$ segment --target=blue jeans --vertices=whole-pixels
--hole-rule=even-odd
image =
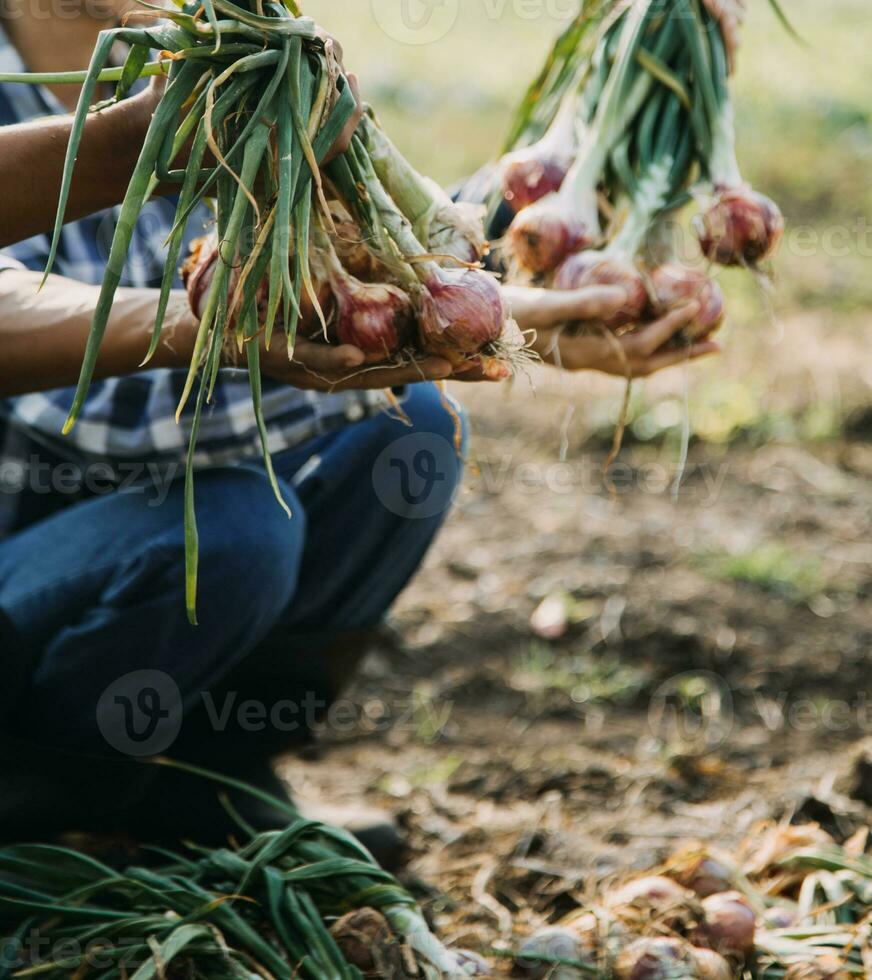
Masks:
[[[275,696],[325,689],[323,652],[336,637],[378,625],[423,558],[443,520],[458,487],[462,466],[455,448],[455,420],[432,385],[416,386],[403,406],[413,427],[385,413],[319,438],[274,460],[282,494],[293,513],[290,520],[278,505],[262,466],[249,465],[199,472],[196,481],[196,504],[200,541],[198,627],[187,624],[184,601],[183,480],[173,484],[160,507],[141,492],[116,492],[67,507],[0,542],[0,611],[12,628],[0,654],[0,676],[20,678],[16,689],[0,693],[0,732],[31,742],[92,754],[172,755],[190,717],[203,715],[204,693],[220,689],[229,677],[260,668]]]

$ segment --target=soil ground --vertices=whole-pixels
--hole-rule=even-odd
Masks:
[[[730,847],[762,820],[816,819],[841,836],[869,816],[863,805],[842,794],[855,746],[872,732],[868,660],[872,629],[872,447],[862,406],[835,437],[809,444],[736,438],[725,444],[693,443],[679,497],[671,491],[678,451],[672,442],[628,440],[608,491],[601,475],[611,429],[566,411],[604,396],[613,415],[620,387],[540,374],[533,390],[463,392],[476,431],[465,488],[433,553],[394,611],[392,640],[375,654],[315,751],[287,761],[283,771],[299,796],[334,803],[363,801],[394,812],[410,835],[413,851],[408,874],[448,940],[480,950],[515,940],[542,922],[557,920],[610,878],[652,867],[688,840],[703,840]],[[680,372],[663,383],[681,394]]]

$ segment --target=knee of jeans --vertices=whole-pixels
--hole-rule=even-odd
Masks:
[[[412,432],[431,433],[448,442],[454,450],[460,449],[460,457],[464,457],[468,443],[468,421],[464,408],[453,397],[441,391],[435,384],[428,383],[413,386],[409,395],[402,406],[412,423]]]
[[[213,481],[201,478],[202,503],[198,503],[198,520],[200,551],[199,561],[201,590],[207,588],[225,596],[244,597],[246,602],[270,601],[282,608],[290,599],[296,586],[306,535],[306,516],[292,489],[283,483],[279,484],[287,510],[278,502],[265,472],[254,468],[237,468]]]
[[[219,616],[229,629],[237,618],[239,627],[267,626],[281,614],[295,592],[306,535],[306,515],[289,486],[280,486],[291,516],[280,506],[265,474],[251,467],[202,472],[196,482],[196,514],[198,537],[198,574],[197,603],[199,616]],[[151,540],[118,571],[103,600],[115,606],[140,601],[146,596],[162,595],[170,591],[179,593],[178,608],[184,611],[185,543],[181,515],[164,534]]]
[[[447,515],[454,501],[463,476],[463,463],[467,443],[466,424],[462,409],[442,395],[434,384],[415,385],[402,405],[411,425],[406,427],[393,420],[378,429],[379,444],[373,447],[372,484],[378,502],[385,511],[418,528],[425,536],[432,535],[434,526],[438,526]]]

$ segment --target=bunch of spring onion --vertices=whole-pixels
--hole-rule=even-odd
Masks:
[[[241,843],[233,849],[205,850],[193,848],[190,854],[161,853],[147,866],[117,870],[79,852],[46,845],[11,846],[0,849],[0,980],[37,975],[51,980],[102,978],[149,980],[173,977],[236,980],[270,977],[276,980],[362,980],[363,974],[346,957],[328,926],[351,910],[369,908],[383,916],[395,942],[402,945],[407,966],[429,980],[475,975],[482,965],[474,955],[447,950],[430,931],[412,897],[346,832],[298,817],[288,806],[288,826],[275,832],[254,834],[240,822]]]
[[[720,31],[700,0],[634,0],[586,4],[579,18],[558,41],[536,86],[547,94],[548,116],[535,115],[526,99],[513,126],[512,147],[494,169],[497,176],[490,202],[492,216],[498,205],[514,213],[501,248],[501,256],[512,278],[561,288],[598,284],[625,286],[627,307],[605,327],[620,330],[690,299],[698,300],[702,309],[686,340],[700,339],[715,331],[723,319],[723,297],[706,272],[676,259],[679,250],[669,233],[683,206],[705,194],[714,194],[714,203],[694,222],[703,256],[711,262],[755,268],[775,252],[784,226],[776,204],[747,187],[737,165],[726,52]]]
[[[493,280],[476,267],[486,248],[479,212],[452,204],[438,187],[414,172],[370,118],[346,156],[324,169],[325,158],[356,109],[354,98],[332,50],[292,0],[176,0],[176,9],[159,9],[141,1],[161,25],[141,30],[122,28],[102,32],[88,72],[2,77],[10,81],[83,83],[63,176],[60,204],[47,272],[53,265],[83,128],[99,82],[117,81],[116,99],[123,98],[140,78],[167,70],[168,82],[152,121],[122,206],[66,432],[74,425],[85,400],[139,213],[161,186],[177,185],[179,198],[147,363],[158,347],[188,221],[199,201],[213,200],[216,219],[211,245],[203,241],[187,266],[189,290],[200,324],[178,415],[194,400],[185,418],[191,429],[185,507],[188,611],[196,622],[198,544],[194,497],[195,449],[202,415],[228,356],[244,357],[248,367],[255,419],[276,498],[285,509],[269,459],[261,393],[260,348],[281,331],[291,357],[299,325],[321,322],[325,337],[359,345],[375,361],[438,353],[460,367],[481,358],[489,375],[506,376],[524,341],[516,333]],[[369,250],[383,277],[377,282],[361,281],[342,263],[343,241],[330,213],[337,202],[342,204],[362,250]],[[117,41],[130,45],[122,70],[104,67]],[[329,325],[322,304],[331,299],[335,317]],[[186,165],[174,162],[186,151]]]
[[[872,858],[866,855],[867,831],[839,847],[818,825],[778,826],[757,829],[739,850],[742,859],[709,847],[691,846],[678,852],[656,872],[606,891],[598,901],[530,937],[514,954],[518,974],[531,978],[556,977],[567,980],[589,977],[614,977],[620,980],[662,980],[681,977],[690,980],[728,980],[739,977],[760,980],[842,980],[869,976],[872,965]]]

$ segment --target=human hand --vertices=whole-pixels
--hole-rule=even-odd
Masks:
[[[298,337],[295,344],[293,359],[289,360],[286,348],[280,337],[276,337],[268,351],[262,347],[260,357],[261,371],[264,376],[300,389],[329,393],[351,390],[376,390],[450,378],[453,372],[452,364],[442,358],[430,357],[398,366],[368,365],[363,351],[350,345],[334,346]]]
[[[681,346],[667,347],[670,341],[677,338],[681,331],[691,326],[699,311],[699,303],[693,302],[670,312],[660,319],[623,335],[550,333],[538,338],[535,346],[544,361],[570,371],[593,370],[619,377],[644,378],[672,366],[719,352],[720,346],[712,341],[703,341]]]
[[[353,137],[363,116],[363,104],[360,93],[358,77],[353,73],[344,73],[356,104],[356,110],[325,157],[323,164],[327,163],[346,152],[350,145]],[[324,44],[328,59],[332,58],[339,67],[344,71],[344,66],[343,62],[344,54],[341,43],[322,28],[317,27],[317,35]]]
[[[722,32],[729,60],[731,73],[735,68],[736,58],[741,38],[741,31],[746,15],[746,0],[702,0],[705,6],[711,15],[718,23]]]
[[[595,286],[576,290],[566,291],[508,285],[502,287],[503,296],[522,332],[534,331],[539,334],[575,323],[593,322],[610,317],[619,312],[626,301],[625,290],[616,286]]]

